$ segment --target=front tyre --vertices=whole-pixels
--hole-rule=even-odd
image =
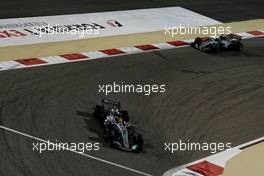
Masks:
[[[106,132],[105,137],[106,141],[111,148],[115,147],[114,146],[114,142],[113,144],[114,138],[114,134],[115,136],[114,130],[110,129],[106,129]]]
[[[243,43],[239,43],[236,48],[237,51],[241,51],[245,48],[244,47]]]
[[[135,136],[135,144],[139,145],[138,146],[137,150],[135,151],[138,153],[143,151],[143,145],[144,143],[143,136],[140,134],[136,135]]]

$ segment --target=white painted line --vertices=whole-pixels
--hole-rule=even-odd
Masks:
[[[50,64],[64,63],[69,61],[68,60],[63,58],[59,56],[47,56],[49,57],[44,57],[40,58],[40,59],[45,61]]]
[[[124,55],[128,55],[133,54],[150,52],[162,50],[172,49],[176,48],[189,47],[189,45],[182,45],[176,46],[172,44],[170,44],[166,42],[164,42],[160,43],[148,44],[156,47],[159,49],[151,50],[143,50],[133,46],[121,48],[112,48],[125,52],[121,54],[107,54],[100,51],[94,51],[78,53],[76,54],[81,54],[87,56],[88,58],[73,60],[68,60],[63,58],[59,56],[42,57],[38,58],[45,61],[48,62],[44,64],[28,65],[24,65],[14,61],[10,61],[0,62],[0,71],[8,70],[12,69],[27,68],[41,66],[56,64],[64,63],[77,62],[103,58],[114,57]],[[263,35],[255,36],[246,32],[241,32],[236,34],[242,36],[242,39],[247,39],[252,38],[263,37]],[[187,40],[180,40],[177,42],[183,42],[190,43],[195,39],[191,39]]]
[[[174,46],[164,42],[165,43],[160,43],[152,44],[152,45],[157,47],[161,49],[173,49],[177,47],[175,46]]]
[[[190,43],[194,41],[194,39],[187,39],[182,41],[185,41],[183,42]]]
[[[90,52],[83,52],[82,54],[86,55],[87,56],[91,59],[93,59],[106,57],[109,56],[101,52],[97,51],[92,51]]]
[[[117,48],[120,50],[126,53],[131,54],[141,53],[143,51],[133,46],[131,46],[129,47]]]
[[[254,140],[248,142],[240,145],[236,147],[234,147],[238,149],[241,148],[246,147],[255,143],[262,141],[264,141],[264,136],[259,138],[258,138]]]
[[[226,150],[225,152],[221,152],[217,154],[213,155],[212,156],[207,158],[207,162],[208,161],[224,168],[226,163],[226,161],[230,160],[232,158],[237,155],[242,151],[236,148],[232,148],[234,149]]]
[[[184,169],[177,173],[178,174],[174,176],[204,176],[198,173],[193,171],[186,168]]]
[[[264,140],[264,136],[254,140],[240,145],[228,150],[212,155],[198,160],[181,166],[173,168],[167,171],[162,175],[165,176],[186,176],[189,174],[185,175],[183,174],[183,170],[188,170],[186,167],[196,164],[205,160],[222,167],[224,167],[227,161],[233,157],[237,155],[242,151],[242,150],[239,148],[248,146],[257,142],[263,141]],[[194,172],[197,174],[199,173]],[[184,175],[181,175],[182,174]]]
[[[251,38],[255,37],[255,36],[246,32],[239,32],[241,33],[237,33],[237,35],[241,36],[243,39]]]
[[[62,146],[55,143],[49,142],[51,144],[55,146],[63,149],[74,153],[77,154],[93,159],[98,161],[101,162],[117,167],[124,169],[128,171],[129,171],[142,175],[148,176],[152,176],[153,175],[149,174],[133,169],[119,164],[102,159],[95,157],[94,156],[83,153],[81,153],[75,150],[70,149],[67,147]],[[18,131],[4,126],[0,125],[0,129],[1,129],[18,134],[23,136],[29,138],[45,143],[48,143],[48,141],[31,135],[21,132]]]
[[[25,68],[25,66],[17,62],[13,61],[3,61],[5,62],[0,62],[0,67],[1,69],[0,70],[7,70],[21,68]]]

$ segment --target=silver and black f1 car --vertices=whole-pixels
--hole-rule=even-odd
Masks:
[[[215,38],[211,37],[207,37],[203,38],[197,37],[191,44],[191,46],[201,51],[206,52],[218,52],[224,50],[234,50],[241,51],[243,48],[243,44],[241,41],[241,37],[234,34],[228,34],[226,35],[222,35],[219,37]]]
[[[104,131],[104,136],[105,140],[109,145],[111,147],[127,151],[139,152],[143,151],[143,145],[144,141],[142,135],[138,133],[135,132],[135,127],[132,126],[129,121],[129,115],[128,111],[121,110],[121,105],[119,102],[103,99],[101,105],[96,105],[93,109],[93,116],[103,125]]]

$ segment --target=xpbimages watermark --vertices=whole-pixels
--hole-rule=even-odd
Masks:
[[[81,153],[85,153],[85,151],[96,151],[100,150],[100,143],[90,143],[78,142],[80,143],[72,142],[69,143],[65,142],[58,142],[56,139],[55,142],[52,142],[48,140],[47,142],[38,142],[32,143],[32,150],[40,153],[40,154],[46,151],[64,151],[68,150],[75,151]]]
[[[177,142],[165,142],[164,145],[164,150],[172,154],[178,151],[208,151],[213,154],[219,152],[226,150],[231,149],[231,143],[215,142],[211,142],[209,143],[205,142],[201,143],[197,142],[193,142],[189,140],[183,141],[184,140],[180,140]]]
[[[223,26],[200,26],[202,27],[196,26],[192,26],[188,24],[187,26],[184,26],[180,24],[179,26],[172,26],[166,27],[164,28],[165,32],[165,35],[170,35],[171,37],[175,37],[178,35],[201,35],[212,36],[216,37],[217,35],[230,34],[232,33],[231,28],[230,26],[225,27]]]
[[[100,29],[104,29],[105,27],[96,23],[92,23],[90,24],[85,24],[67,25],[52,25],[48,24],[44,26],[34,26],[33,29],[32,33],[41,37],[45,35],[76,35],[81,38],[82,38],[88,35],[96,35],[100,34]]]
[[[165,93],[166,89],[166,85],[164,84],[126,84],[123,82],[119,83],[115,82],[112,83],[114,84],[102,84],[98,85],[98,92],[107,95],[111,93],[137,93],[142,94],[148,96],[154,93]]]

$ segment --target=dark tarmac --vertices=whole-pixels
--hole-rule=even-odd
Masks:
[[[206,54],[190,48],[185,48],[125,56],[113,58],[35,68],[6,71],[0,72],[1,88],[1,119],[2,125],[47,140],[69,142],[102,142],[99,124],[88,115],[80,116],[78,112],[89,113],[96,102],[102,98],[108,98],[120,101],[125,109],[129,110],[138,131],[142,132],[145,138],[145,152],[140,154],[129,153],[116,150],[101,145],[101,150],[97,152],[87,152],[89,154],[155,175],[160,175],[170,168],[209,155],[209,153],[201,152],[178,152],[172,155],[164,151],[164,142],[170,142],[189,139],[193,141],[206,142],[231,142],[235,146],[254,139],[263,136],[264,72],[263,47],[264,42],[262,38],[245,40],[245,49],[242,53],[234,52],[226,52],[218,54]],[[137,174],[68,152],[48,152],[41,154],[32,151],[32,144],[33,140],[2,130],[0,137],[1,162],[0,167],[0,175],[6,176],[13,175],[87,175],[137,175]],[[135,94],[111,94],[106,96],[97,93],[99,84],[113,83],[114,81],[118,82],[133,83],[166,84],[166,93],[148,96]]]
[[[176,49],[160,51],[81,62],[7,71],[0,71],[0,119],[1,125],[47,140],[69,142],[102,142],[100,126],[89,114],[96,102],[102,98],[107,98],[120,101],[123,107],[130,112],[132,121],[145,138],[145,152],[140,154],[128,153],[109,148],[102,143],[100,151],[86,152],[97,157],[121,164],[153,175],[161,175],[167,170],[179,165],[207,156],[209,152],[177,152],[172,155],[164,151],[164,142],[170,142],[189,139],[193,141],[206,142],[232,142],[233,147],[264,135],[263,127],[264,99],[264,38],[259,38],[244,40],[245,49],[242,53],[230,51],[217,54],[206,54],[188,47]],[[0,176],[85,176],[140,175],[129,171],[69,152],[48,152],[41,154],[32,151],[32,143],[37,141],[0,129]],[[244,13],[231,13],[231,6],[237,5],[236,1],[223,1],[215,3],[215,8],[206,9],[213,6],[213,1],[186,1],[179,3],[172,1],[134,1],[130,3],[106,3],[102,1],[97,1],[88,6],[83,6],[84,1],[64,1],[63,6],[58,6],[60,1],[52,2],[41,2],[37,4],[19,1],[6,2],[5,6],[0,7],[7,9],[0,11],[0,18],[49,14],[75,13],[95,11],[153,7],[179,5],[190,9],[221,21],[243,20],[258,18],[261,14],[259,3],[247,2],[243,1],[235,11]],[[115,81],[133,84],[166,84],[166,93],[147,96],[139,94],[117,94],[113,93],[107,96],[98,93],[98,84],[111,84]],[[15,5],[20,7],[17,13],[13,13]],[[222,5],[230,7],[223,10]],[[37,9],[41,5],[41,10]]]
[[[75,14],[93,12],[125,10],[135,9],[154,8],[174,6],[180,6],[202,14],[218,20],[224,22],[236,21],[263,18],[263,8],[264,2],[260,0],[223,0],[219,1],[201,0],[195,0],[197,1],[189,0],[135,0],[131,1],[115,0],[80,0],[76,1],[68,0],[58,0],[54,1],[48,0],[41,0],[37,1],[27,0],[23,1],[17,0],[13,0],[9,1],[1,2],[0,11],[0,18],[15,18],[19,17],[40,16],[52,15],[69,14]]]

